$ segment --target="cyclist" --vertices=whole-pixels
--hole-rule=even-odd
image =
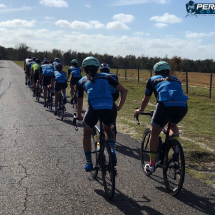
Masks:
[[[57,72],[56,65],[59,64],[63,64],[61,63],[59,58],[55,58],[53,64],[52,64],[55,72],[56,70]]]
[[[33,78],[34,82],[33,87],[33,97],[35,97],[36,86],[37,80],[40,80],[39,76],[40,72],[40,60],[37,59],[35,64],[32,65],[31,68],[32,73],[31,74]]]
[[[72,103],[74,91],[74,85],[77,85],[78,81],[82,78],[81,74],[81,70],[79,66],[78,65],[78,61],[75,59],[74,58],[71,62],[72,66],[70,68],[69,66],[67,80],[68,81],[70,77],[70,73],[72,77],[71,76],[70,85],[70,89],[71,103]]]
[[[169,64],[164,61],[160,61],[154,65],[153,70],[156,76],[151,77],[148,81],[145,91],[145,96],[142,101],[141,107],[139,110],[135,110],[134,116],[137,116],[144,111],[150,99],[153,91],[157,100],[157,103],[153,117],[152,116],[151,133],[149,142],[150,158],[150,163],[145,165],[144,169],[147,171],[154,172],[159,143],[159,136],[163,127],[168,123],[170,115],[172,117],[172,121],[170,131],[170,135],[171,139],[179,137],[179,131],[177,125],[183,118],[187,112],[187,102],[188,98],[183,92],[181,84],[178,78],[169,75],[171,68]],[[173,155],[173,159],[177,159],[179,155],[177,148],[173,148],[174,152]]]
[[[114,80],[118,81],[118,78],[116,74],[112,73],[110,73],[110,68],[109,64],[105,63],[103,63],[101,64],[99,69],[101,73],[106,73],[114,79]],[[119,98],[119,93],[114,87],[110,85],[111,92],[114,102]]]
[[[62,89],[64,100],[64,104],[66,104],[66,89],[68,85],[67,84],[66,72],[61,70],[64,68],[63,67],[62,64],[58,63],[60,64],[56,64],[55,68],[58,70],[54,72],[52,78],[52,85],[53,87],[55,81],[55,110],[54,115],[58,115],[57,114],[58,103],[59,95]]]
[[[30,84],[31,74],[31,66],[33,62],[33,61],[31,58],[26,64],[25,68],[26,66],[26,74],[28,82],[27,84]]]
[[[31,59],[31,58],[30,54],[29,57],[28,55],[24,62],[24,66],[23,70],[25,71],[25,76],[26,82],[25,80],[25,85],[27,85],[27,81],[29,77],[29,71],[30,73],[29,68],[26,67],[26,66]]]
[[[104,125],[104,129],[106,138],[109,142],[114,159],[115,164],[116,166],[117,160],[115,150],[115,136],[111,128],[111,126],[115,121],[117,115],[117,111],[121,109],[126,99],[127,91],[125,88],[112,78],[106,74],[103,73],[97,74],[98,69],[100,64],[98,60],[91,56],[84,59],[82,63],[82,67],[86,71],[86,76],[79,80],[78,85],[78,96],[77,113],[77,117],[79,120],[83,120],[84,124],[83,131],[83,143],[86,160],[86,164],[84,167],[86,171],[92,171],[93,169],[91,154],[91,133],[93,128],[97,122],[99,118],[103,121]],[[109,85],[113,86],[121,93],[121,97],[118,107],[114,104]],[[88,99],[88,108],[85,114],[84,119],[81,115],[83,103],[83,93],[84,89],[87,93]]]
[[[47,85],[51,84],[51,80],[54,72],[54,70],[51,64],[50,65],[48,60],[44,60],[46,61],[43,61],[43,63],[40,68],[40,73],[41,73],[43,77],[43,81],[44,95],[44,107],[46,107],[47,91]]]
[[[50,64],[52,65],[53,64],[53,60],[50,60],[49,63]]]

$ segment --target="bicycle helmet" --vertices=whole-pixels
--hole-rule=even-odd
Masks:
[[[33,59],[32,57],[33,61],[36,61],[36,58],[34,56]]]
[[[168,63],[164,61],[159,61],[161,62],[156,63],[153,68],[154,73],[159,72],[163,70],[171,70],[171,68],[169,64],[170,63]]]
[[[43,63],[44,64],[49,64],[49,61],[48,60],[44,60]]]
[[[75,59],[74,58],[71,62],[71,64],[75,64],[74,63],[78,64],[78,61]]]
[[[38,59],[36,59],[36,63],[40,63],[40,60]]]
[[[55,58],[55,59],[56,62],[60,62],[60,59],[59,58]]]
[[[60,63],[56,64],[55,68],[56,68],[57,71],[62,71],[63,67],[62,64],[58,64]]]
[[[110,72],[110,68],[109,64],[105,63],[102,63],[100,66],[99,71],[100,69],[100,73],[101,72],[109,73]]]
[[[82,67],[84,68],[88,66],[92,66],[99,67],[100,64],[97,58],[92,57],[94,56],[90,56],[86,58],[85,58],[82,63]]]

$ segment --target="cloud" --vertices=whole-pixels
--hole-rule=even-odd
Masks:
[[[136,18],[132,15],[121,14],[123,13],[115,15],[114,14],[113,19],[119,21],[123,23],[130,23]]]
[[[53,17],[45,16],[44,19],[49,20],[55,19],[55,17]]]
[[[153,20],[157,22],[168,23],[172,23],[170,24],[176,23],[183,22],[182,18],[178,18],[177,16],[169,14],[170,13],[166,13],[162,16],[154,16],[149,19],[152,20]]]
[[[207,33],[199,33],[185,32],[186,33],[185,37],[188,38],[194,38],[198,39],[204,37],[210,37],[215,35],[215,32],[211,32],[206,34]]]
[[[0,8],[5,8],[6,6],[7,5],[1,4],[0,3]]]
[[[12,8],[0,9],[0,13],[9,13],[18,11],[31,10],[32,8],[33,7],[28,7],[24,5],[23,7],[19,8]]]
[[[87,4],[84,6],[90,8],[92,7],[88,4]]]
[[[93,26],[91,24],[84,22],[77,21],[69,22],[66,20],[60,20],[55,23],[57,26],[63,27],[67,27],[75,29],[92,29]]]
[[[35,20],[27,21],[28,20],[15,19],[11,21],[1,22],[0,23],[0,27],[10,27],[15,28],[13,27],[17,28],[16,27],[20,28],[25,27],[33,27],[36,22]]]
[[[151,34],[148,33],[140,32],[137,32],[133,33],[133,35],[138,36],[149,36]]]
[[[51,7],[68,7],[68,5],[67,1],[63,0],[40,0],[40,4]]]
[[[169,2],[171,0],[118,0],[117,2],[113,4],[113,6],[117,6],[130,5],[142,4],[149,3],[165,4]]]
[[[107,23],[106,27],[107,29],[120,30],[126,30],[131,29],[123,23],[118,21],[114,21],[116,22],[111,22]]]
[[[167,24],[163,23],[156,23],[155,26],[159,28],[163,28],[169,26]]]
[[[106,26],[98,21],[90,21],[89,23],[95,26],[93,27],[97,29],[103,28]]]

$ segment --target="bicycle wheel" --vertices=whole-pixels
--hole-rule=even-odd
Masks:
[[[141,164],[144,174],[148,176],[152,174],[153,173],[144,170],[145,165],[149,163],[150,162],[149,147],[149,140],[151,131],[150,128],[147,128],[144,133],[143,136],[141,144]]]
[[[98,155],[99,157],[99,152],[97,150],[97,143],[94,139],[94,137],[97,133],[96,129],[94,127],[91,134],[92,139],[91,142],[91,150],[92,160],[93,166],[94,168],[92,172],[91,170],[91,174],[94,179],[97,177],[99,168],[98,169],[99,162]]]
[[[115,171],[114,167],[113,158],[111,151],[110,145],[109,145],[108,141],[104,141],[104,142],[101,147],[100,156],[100,160],[101,158],[100,164],[102,171],[102,173],[103,183],[106,195],[109,200],[113,198],[115,189]]]
[[[168,160],[166,168],[163,169],[163,173],[164,181],[167,191],[172,195],[177,195],[180,191],[183,185],[185,174],[185,163],[183,150],[181,145],[178,140],[174,139],[175,140],[171,140],[169,149],[168,150],[168,156],[167,160]],[[177,147],[178,151],[179,152],[173,155],[174,151],[173,152],[173,147]],[[166,161],[166,156],[165,154],[164,161]]]

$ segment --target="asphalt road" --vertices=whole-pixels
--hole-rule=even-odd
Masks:
[[[33,98],[30,89],[24,85],[24,73],[22,69],[11,61],[0,61],[0,214],[9,215],[19,215],[23,214],[34,215],[54,215],[87,214],[130,214],[134,215],[145,214],[196,214],[215,214],[215,190],[201,181],[191,178],[187,173],[184,184],[183,189],[177,197],[173,197],[166,193],[162,177],[162,172],[159,168],[151,177],[146,177],[143,173],[140,163],[140,144],[135,140],[128,136],[118,133],[116,150],[117,152],[118,163],[117,167],[118,175],[116,179],[116,190],[115,195],[112,201],[106,200],[100,174],[97,181],[92,179],[90,173],[86,173],[83,167],[85,163],[85,159],[82,146],[82,124],[77,133],[72,125],[73,110],[68,103],[66,117],[64,122],[61,121]]]

